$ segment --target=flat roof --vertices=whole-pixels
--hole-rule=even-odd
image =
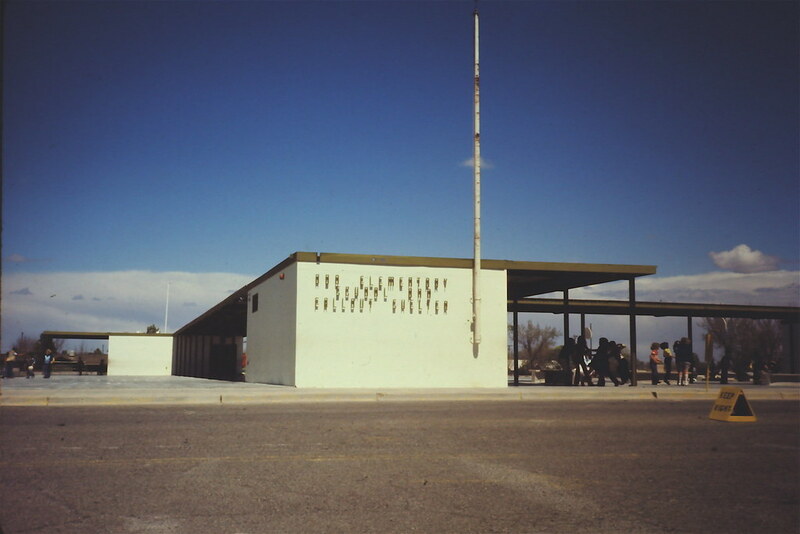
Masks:
[[[237,291],[186,325],[176,331],[177,334],[217,335],[229,337],[246,336],[247,293],[250,289],[280,272],[295,262],[326,264],[338,264],[472,269],[473,259],[455,258],[302,252],[295,252],[279,264]],[[507,270],[507,296],[512,299],[543,294],[603,283],[625,280],[656,273],[656,267],[648,265],[627,265],[521,261],[481,259],[481,270]]]
[[[42,335],[49,338],[58,339],[73,339],[96,340],[100,340],[107,339],[111,336],[136,336],[155,337],[159,336],[170,337],[174,334],[164,333],[158,333],[154,334],[142,333],[110,332],[79,332],[57,331],[44,331]]]
[[[481,259],[481,270],[507,270],[507,293],[510,298],[518,298],[566,290],[598,284],[631,279],[656,273],[656,266],[646,265],[600,264]],[[455,268],[472,269],[474,259],[373,255],[296,252],[297,261],[324,263],[340,263],[349,264]]]

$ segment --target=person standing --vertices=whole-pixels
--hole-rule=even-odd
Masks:
[[[585,336],[579,336],[572,354],[573,364],[575,371],[573,382],[573,386],[582,385],[586,385],[593,386],[592,382],[589,368],[588,368],[585,357],[590,354],[590,351],[586,344]]]
[[[670,350],[668,342],[662,342],[660,346],[662,350],[663,354],[664,374],[664,383],[670,386],[670,377],[673,365],[673,355],[671,350]]]
[[[610,378],[613,382],[615,386],[619,386],[619,380],[614,376],[609,373],[610,343],[605,337],[599,339],[598,347],[592,360],[592,367],[596,370],[598,377],[597,386],[605,386],[605,381],[606,377]]]
[[[660,347],[659,343],[655,342],[651,344],[650,362],[649,362],[651,373],[651,384],[656,386],[659,382],[658,364],[663,363],[659,357],[659,351]]]
[[[53,362],[53,357],[51,349],[47,349],[44,356],[43,361],[43,378],[48,379],[50,378],[51,371],[51,367]]]
[[[731,358],[727,350],[723,356],[720,361],[720,384],[728,384],[728,378],[729,372],[731,365]]]
[[[30,354],[27,359],[26,364],[26,379],[34,378],[35,374],[34,373],[35,362],[36,362],[34,354]]]
[[[620,364],[622,359],[621,348],[614,340],[609,342],[609,352],[608,367],[609,375],[612,379],[616,378],[621,384],[625,384],[626,380],[623,380],[620,372]]]
[[[757,348],[754,353],[753,358],[751,363],[752,367],[752,374],[753,384],[757,385],[761,384],[761,378],[762,374],[765,364],[764,359],[759,349]]]
[[[562,377],[559,381],[559,385],[572,385],[572,367],[573,355],[576,346],[574,338],[567,338],[560,352],[559,351],[558,362],[562,369]]]
[[[14,377],[14,368],[17,354],[16,347],[13,347],[7,354],[4,367],[4,378],[8,378],[10,379]]]
[[[678,385],[689,385],[689,371],[692,364],[692,354],[690,340],[684,336],[677,344],[675,350],[676,354],[675,354],[677,366],[678,378]]]
[[[623,385],[629,382],[631,378],[630,368],[627,360],[622,353],[622,349],[625,348],[625,344],[618,344],[619,357],[618,376],[620,380]]]

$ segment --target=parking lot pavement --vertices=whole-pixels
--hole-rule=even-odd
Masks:
[[[7,534],[102,533],[382,533],[481,534],[488,533],[609,534],[650,534],[797,533],[800,525],[800,402],[758,400],[751,402],[759,421],[728,423],[708,419],[710,401],[628,401],[512,402],[433,402],[291,403],[241,405],[4,407],[0,408],[0,495],[0,529]]]
[[[46,380],[38,376],[31,380],[23,378],[5,379],[0,382],[0,406],[140,405],[145,404],[243,404],[321,402],[466,401],[500,401],[523,400],[556,401],[579,400],[712,400],[717,397],[721,386],[717,383],[698,383],[683,387],[662,385],[587,387],[569,387],[532,384],[503,388],[457,388],[435,389],[391,388],[308,389],[274,385],[213,380],[189,377],[170,376],[158,377],[74,375],[54,375]],[[800,383],[787,382],[763,386],[748,384],[730,384],[742,388],[747,398],[770,400],[800,400]]]

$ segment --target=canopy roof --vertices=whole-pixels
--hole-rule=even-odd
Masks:
[[[43,331],[42,336],[52,339],[69,339],[92,340],[106,340],[113,336],[146,336],[150,337],[157,336],[172,336],[172,334],[167,334],[155,333],[157,334],[139,333],[109,332],[81,332],[59,331]]]

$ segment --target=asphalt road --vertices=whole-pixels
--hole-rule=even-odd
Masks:
[[[709,421],[710,402],[654,400],[650,401],[542,402],[329,403],[231,406],[119,407],[3,407],[0,411],[0,522],[3,534],[73,532],[77,533],[448,532],[496,532],[797,533],[800,529],[800,404],[793,401],[750,401],[759,421],[751,424]]]

